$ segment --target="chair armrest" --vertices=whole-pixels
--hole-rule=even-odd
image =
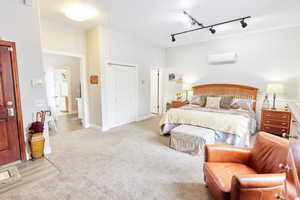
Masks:
[[[250,148],[238,147],[230,145],[206,145],[205,148],[205,161],[208,162],[227,162],[240,163],[247,164],[249,160],[251,154],[251,150]]]
[[[286,177],[285,173],[280,173],[278,174],[253,174],[245,175],[237,176],[239,177],[234,176],[232,182],[237,182],[240,188],[259,188],[274,187],[282,185],[285,183]]]
[[[279,174],[253,174],[247,175],[235,176],[232,178],[231,193],[231,200],[239,200],[246,199],[250,200],[263,199],[276,199],[275,197],[276,195],[280,195],[284,192],[285,188],[285,183],[286,175],[283,173]]]

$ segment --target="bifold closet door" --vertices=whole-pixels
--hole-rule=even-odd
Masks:
[[[110,83],[111,83],[110,96],[113,100],[109,102],[111,102],[110,110],[113,111],[111,120],[113,120],[112,126],[114,127],[118,126],[132,122],[136,120],[137,102],[137,98],[136,96],[137,92],[137,88],[136,67],[126,67],[115,65],[110,65],[110,71],[109,75],[111,76]]]

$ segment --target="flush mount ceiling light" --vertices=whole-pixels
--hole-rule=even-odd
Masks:
[[[98,15],[98,13],[97,9],[81,4],[74,4],[67,7],[67,9],[65,11],[65,16],[70,19],[75,21],[79,21],[80,22],[88,20]]]
[[[210,25],[205,26],[201,23],[196,20],[195,18],[190,15],[185,11],[184,10],[184,14],[190,18],[192,25],[196,25],[196,24],[201,27],[185,31],[172,34],[171,35],[171,41],[174,42],[176,41],[175,36],[185,34],[187,33],[196,31],[204,29],[209,29],[209,31],[213,34],[217,33],[216,32],[216,29],[215,31],[214,27],[226,24],[235,22],[240,21],[242,28],[245,28],[249,25],[244,21],[247,19],[252,17],[250,16],[244,17],[231,20],[218,23]]]

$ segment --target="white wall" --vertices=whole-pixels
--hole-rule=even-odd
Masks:
[[[45,88],[33,88],[31,85],[31,79],[40,79],[44,80],[44,74],[42,62],[42,57],[40,37],[40,33],[38,11],[36,1],[33,7],[28,7],[24,5],[22,0],[6,0],[1,2],[0,11],[1,14],[0,21],[1,26],[0,31],[0,35],[1,39],[16,42],[19,75],[21,95],[23,116],[25,127],[27,127],[32,120],[32,113],[42,110],[42,108],[39,104],[46,104],[46,95]]]
[[[174,98],[176,91],[181,89],[179,85],[174,82],[167,81],[167,76],[168,72],[174,72],[179,75],[183,75],[184,81],[195,84],[193,85],[208,83],[229,83],[250,85],[264,90],[267,83],[274,82],[281,82],[285,84],[286,88],[286,97],[290,99],[296,99],[298,96],[298,83],[300,71],[300,58],[299,54],[300,38],[300,27],[296,27],[285,29],[268,31],[266,32],[246,33],[226,38],[189,45],[170,48],[166,49],[166,60],[167,64],[166,75],[164,79],[165,102]],[[231,64],[212,65],[207,63],[207,56],[213,54],[225,53],[226,52],[235,52],[239,55],[237,63]]]
[[[59,53],[64,55],[80,57],[81,59],[81,80],[83,81],[82,88],[82,92],[84,108],[84,118],[83,123],[84,127],[89,127],[89,114],[88,105],[89,105],[87,81],[86,59],[87,55],[87,50],[86,31],[82,29],[73,26],[67,23],[62,22],[58,21],[54,21],[46,18],[41,18],[41,24],[42,46],[43,52],[50,53]]]
[[[124,33],[101,27],[101,32],[101,51],[102,49],[101,56],[102,57],[101,64],[102,66],[107,67],[106,62],[115,62],[125,64],[129,64],[138,66],[138,118],[142,118],[150,115],[150,69],[153,67],[164,67],[164,50],[159,48],[153,47],[146,43],[138,39]],[[106,104],[110,102],[105,101],[105,91],[102,87],[102,97],[103,105],[102,103],[103,124],[107,118],[108,108]],[[104,70],[102,70],[102,74],[103,78],[105,77]]]
[[[102,126],[101,100],[101,87],[102,81],[100,77],[101,68],[100,47],[101,49],[100,38],[100,27],[95,27],[87,32],[87,50],[88,54],[87,58],[88,70],[88,80],[91,75],[98,75],[99,79],[100,79],[98,84],[94,84],[88,83],[89,97],[89,109],[90,117],[89,115],[90,123],[93,126]]]
[[[63,52],[76,55],[85,55],[86,53],[86,32],[83,30],[62,22],[53,21],[45,18],[41,18],[41,30],[42,44],[43,50],[54,51],[59,52]]]

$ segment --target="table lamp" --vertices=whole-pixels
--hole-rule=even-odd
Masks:
[[[182,88],[182,90],[186,92],[186,101],[188,101],[188,92],[192,90],[192,88],[191,84],[187,83],[183,83]]]
[[[284,88],[283,84],[277,83],[270,83],[272,84],[268,84],[267,87],[267,93],[269,94],[273,94],[273,105],[272,109],[274,109],[275,111],[276,107],[276,96],[279,94],[283,94],[284,92]]]

